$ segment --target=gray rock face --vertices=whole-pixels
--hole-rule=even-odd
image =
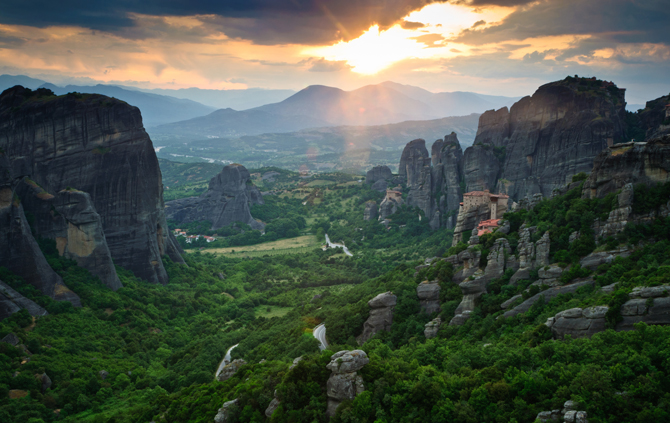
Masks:
[[[564,407],[562,410],[543,411],[538,414],[536,418],[539,422],[544,423],[562,422],[571,423],[588,423],[586,411],[578,411],[574,409],[578,406],[571,400],[565,402]]]
[[[448,257],[447,260],[452,263],[455,269],[459,269],[454,274],[452,281],[455,283],[460,283],[470,277],[475,275],[479,271],[479,267],[481,259],[481,251],[472,247],[467,247],[469,248],[456,255]]]
[[[435,337],[437,334],[442,323],[442,321],[439,317],[432,320],[425,325],[424,334],[427,340]]]
[[[462,168],[463,152],[457,137],[456,133],[453,132],[442,140],[437,140],[432,146],[431,151],[433,196],[436,201],[438,210],[435,211],[432,219],[435,219],[435,215],[439,212],[439,225],[436,227],[445,226],[451,230],[455,224],[455,215],[458,211],[462,196],[461,186],[462,178]]]
[[[436,207],[436,202],[433,194],[431,160],[425,145],[425,141],[421,139],[417,139],[407,144],[402,154],[400,164],[401,170],[399,173],[401,177],[405,176],[407,186],[409,190],[407,200],[407,205],[417,207],[424,211],[426,217],[431,218]]]
[[[303,358],[304,357],[300,356],[296,358],[295,358],[292,363],[289,367],[289,371],[296,367],[297,366],[299,362],[303,360]]]
[[[488,220],[491,214],[491,210],[487,204],[483,204],[479,206],[467,209],[463,208],[459,210],[454,230],[453,246],[457,244],[463,240],[464,232],[473,231],[481,221]]]
[[[262,196],[258,190],[250,181],[250,174],[244,166],[237,164],[232,164],[224,167],[222,171],[210,180],[209,189],[199,197],[194,197],[166,202],[166,211],[168,218],[184,223],[207,220],[212,222],[212,229],[218,229],[232,224],[236,222],[241,222],[249,225],[254,229],[262,230],[265,225],[252,218],[249,207],[254,204],[263,204]]]
[[[363,333],[356,339],[359,344],[363,344],[378,332],[383,331],[389,331],[393,321],[393,312],[394,308],[397,303],[397,297],[391,292],[387,292],[378,295],[369,301],[368,304],[371,309],[369,316],[364,325]]]
[[[223,368],[219,374],[217,379],[222,382],[227,380],[233,376],[243,365],[247,364],[245,360],[241,359],[235,359],[230,363]]]
[[[627,257],[630,255],[630,251],[624,247],[619,249],[607,251],[599,252],[592,253],[588,255],[580,260],[580,265],[583,267],[593,271],[597,270],[600,265],[612,263],[616,257]]]
[[[170,234],[165,217],[162,193],[162,178],[153,146],[143,127],[139,109],[118,100],[98,95],[48,97],[33,101],[25,101],[30,94],[21,87],[15,87],[4,92],[0,98],[0,146],[9,160],[13,178],[29,177],[48,193],[57,193],[69,187],[88,193],[100,218],[109,250],[115,263],[130,270],[140,278],[156,283],[167,283],[168,278],[161,259],[161,255],[169,255],[173,261],[183,263],[177,244]]]
[[[378,216],[378,207],[375,201],[369,200],[371,201],[366,202],[364,213],[364,220],[368,221],[371,220],[376,220]]]
[[[331,361],[326,367],[333,372],[327,382],[327,392],[328,402],[326,414],[331,418],[335,413],[337,408],[342,401],[353,399],[365,390],[362,377],[355,373],[370,362],[365,352],[361,350],[348,351],[344,350],[337,353],[331,356]]]
[[[559,339],[563,339],[566,335],[570,335],[574,338],[590,337],[596,333],[605,330],[607,323],[605,317],[608,310],[608,306],[597,306],[584,309],[576,308],[561,312],[556,315],[550,327],[554,336]]]
[[[388,166],[375,166],[370,170],[366,173],[365,184],[373,184],[380,180],[389,181],[393,178],[392,172]]]
[[[52,385],[52,381],[46,373],[42,373],[44,374],[38,375],[38,380],[41,384],[41,393],[44,394]]]
[[[89,194],[84,192],[72,189],[65,189],[53,195],[46,192],[34,182],[25,177],[17,186],[17,191],[22,199],[26,212],[31,213],[35,218],[34,230],[37,237],[47,238],[55,240],[60,255],[76,261],[80,267],[84,267],[111,289],[116,290],[122,286],[116,272],[106,240],[100,216],[97,212]]]
[[[222,408],[219,409],[217,414],[214,419],[214,423],[227,423],[230,415],[231,408],[236,407],[239,402],[238,398],[227,402],[223,404]]]
[[[382,179],[375,182],[371,187],[374,190],[379,192],[383,192],[387,190],[388,186],[388,185],[387,181]]]
[[[439,301],[440,287],[439,283],[436,281],[431,282],[423,281],[417,287],[417,295],[420,301],[421,311],[427,314],[432,314],[441,310]]]
[[[81,302],[78,296],[65,286],[62,279],[49,265],[33,236],[25,216],[24,209],[14,188],[7,157],[0,153],[0,264],[19,276],[26,282],[32,285],[45,295],[59,301],[69,301],[75,306],[81,306]],[[6,303],[6,312],[11,314],[16,311],[10,304]]]
[[[396,212],[398,208],[404,204],[404,202],[400,194],[395,191],[388,191],[384,199],[381,203],[379,207],[379,219],[384,220]]]
[[[501,304],[501,308],[503,309],[507,309],[508,308],[514,303],[521,298],[522,298],[522,294],[517,294],[512,297]]]
[[[544,302],[547,303],[556,296],[563,294],[573,293],[583,286],[593,285],[595,283],[590,279],[578,281],[568,285],[550,288],[531,297],[512,309],[504,313],[503,317],[511,317],[520,313],[524,313],[530,309],[534,303],[542,297],[544,298]]]
[[[502,277],[504,273],[511,254],[511,249],[508,240],[504,238],[501,238],[496,240],[489,253],[487,260],[487,265],[485,269],[485,277],[488,281]]]
[[[356,350],[350,351],[344,350],[336,353],[331,356],[331,362],[325,367],[335,374],[347,374],[355,372],[363,368],[369,361],[366,353],[361,350]]]
[[[621,313],[623,320],[617,324],[616,329],[618,331],[634,330],[634,324],[640,322],[644,322],[648,324],[659,325],[670,325],[670,297],[648,297],[647,299],[639,298],[629,300],[621,307]],[[653,303],[648,307],[648,301]]]
[[[463,158],[463,170],[466,187],[466,192],[475,191],[490,190],[493,192],[496,188],[496,183],[500,172],[501,166],[494,153],[493,148],[489,145],[474,145],[466,149]]]
[[[519,229],[519,242],[517,247],[517,251],[519,258],[519,269],[511,278],[510,283],[515,284],[520,280],[527,279],[531,270],[539,267],[543,267],[549,265],[550,240],[548,231],[534,244],[531,240],[532,234],[536,231],[535,227]]]
[[[21,309],[26,309],[32,316],[39,317],[48,314],[46,310],[31,300],[24,297],[4,282],[0,280],[0,320],[3,320]]]
[[[530,97],[525,97],[512,106],[509,116],[509,140],[503,143],[506,149],[498,190],[518,199],[530,194],[541,193],[548,198],[554,188],[562,187],[572,175],[582,172],[589,172],[593,165],[593,159],[609,144],[620,142],[624,137],[625,100],[623,91],[611,88],[606,85],[572,78],[543,85]],[[590,91],[579,91],[584,83],[591,84]]]
[[[278,407],[279,407],[280,403],[279,399],[275,397],[270,403],[266,409],[265,412],[266,417],[271,418],[274,413]]]
[[[627,143],[615,145],[616,148],[608,148],[597,156],[594,161],[593,170],[583,185],[582,198],[599,198],[623,188],[629,183],[634,185],[642,183],[650,186],[656,184],[670,181],[670,134],[660,138],[652,139],[645,143]],[[626,200],[625,196],[622,201]]]
[[[507,107],[504,107],[498,110],[489,110],[480,115],[477,133],[474,144],[486,144],[498,147],[504,146],[507,142],[510,135],[510,128],[509,111]]]
[[[9,333],[1,340],[0,341],[1,342],[7,343],[13,346],[17,346],[22,341],[13,333]]]

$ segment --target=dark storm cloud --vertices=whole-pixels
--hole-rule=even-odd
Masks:
[[[670,43],[670,34],[667,29],[667,23],[670,19],[670,8],[667,0],[646,0],[642,1],[628,0],[547,0],[531,7],[515,11],[499,25],[477,31],[465,30],[456,41],[472,44],[498,43],[507,40],[569,34],[591,34],[604,41],[608,40],[614,43]]]
[[[72,25],[119,33],[124,36],[140,38],[151,38],[152,32],[132,31],[137,25],[131,14],[158,16],[216,15],[213,20],[221,24],[220,30],[229,36],[252,40],[260,44],[298,43],[303,44],[321,44],[342,39],[346,40],[355,38],[374,24],[386,28],[398,22],[412,11],[417,10],[428,4],[445,0],[206,0],[116,0],[63,0],[58,2],[51,0],[0,0],[0,23],[44,27],[52,25]]]

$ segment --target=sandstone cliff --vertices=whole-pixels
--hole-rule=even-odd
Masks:
[[[216,229],[236,223],[241,222],[249,225],[254,229],[262,230],[265,225],[251,217],[250,206],[254,204],[263,204],[263,200],[259,190],[250,182],[250,174],[244,166],[237,164],[232,164],[224,167],[222,171],[210,180],[209,189],[199,197],[194,197],[171,201],[166,204],[166,213],[170,219],[186,223],[196,221],[212,221],[212,229]]]
[[[114,287],[116,279],[107,259],[103,259],[105,241],[114,263],[130,270],[139,277],[154,283],[167,283],[168,278],[162,263],[162,255],[168,255],[174,261],[183,262],[179,248],[168,229],[163,209],[162,180],[152,143],[144,130],[139,109],[118,100],[99,95],[73,94],[57,97],[47,90],[33,92],[18,86],[5,91],[0,97],[0,147],[8,157],[11,177],[17,179],[27,177],[47,195],[62,196],[54,201],[64,210],[69,208],[73,214],[64,217],[68,222],[68,232],[67,241],[60,241],[63,254],[67,253],[80,258],[80,264],[104,278],[107,284]],[[53,230],[42,228],[44,235],[61,233],[55,226]],[[90,202],[83,196],[70,194],[80,190],[90,196]],[[104,235],[104,243],[96,222],[99,217]],[[76,227],[69,233],[70,224]]]

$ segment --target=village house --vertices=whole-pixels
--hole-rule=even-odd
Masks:
[[[477,236],[481,236],[487,233],[492,233],[493,229],[497,228],[501,219],[488,219],[490,220],[485,220],[479,223],[477,227]]]

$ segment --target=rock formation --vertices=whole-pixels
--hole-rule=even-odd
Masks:
[[[487,265],[484,272],[487,279],[490,280],[496,279],[502,277],[507,268],[518,268],[518,266],[515,258],[511,253],[511,249],[508,240],[504,238],[501,238],[496,240],[487,257]]]
[[[225,366],[218,375],[217,380],[222,382],[227,380],[231,378],[243,365],[247,364],[245,360],[241,359],[235,359],[230,363]]]
[[[214,423],[227,423],[230,415],[231,408],[236,407],[239,402],[238,398],[227,402],[226,401],[223,405],[218,411],[218,412],[214,419]]]
[[[495,190],[497,181],[501,170],[501,165],[493,150],[493,146],[486,144],[476,144],[467,148],[463,156],[463,169],[466,192],[486,190]]]
[[[425,325],[424,334],[427,340],[436,337],[437,333],[438,332],[442,322],[441,317],[440,319],[439,317],[432,320]]]
[[[115,263],[130,270],[139,277],[152,282],[167,283],[168,279],[160,256],[169,255],[172,260],[183,263],[178,246],[168,229],[163,209],[162,180],[153,146],[143,127],[139,109],[121,101],[100,95],[72,94],[56,97],[48,90],[33,92],[18,86],[5,91],[0,97],[0,147],[9,161],[9,173],[15,181],[27,177],[43,190],[46,196],[74,189],[88,194],[92,203],[89,208],[81,197],[76,200],[81,204],[73,208],[74,215],[85,228],[76,227],[63,250],[82,259],[81,263],[94,273],[102,276],[108,285],[114,285],[115,280],[107,261],[101,259],[99,247],[104,250],[99,231],[95,228],[95,212],[99,216],[107,246]],[[65,195],[60,204],[67,208],[68,202]],[[89,250],[93,256],[89,261],[86,254]],[[31,283],[25,275],[18,273]],[[77,210],[86,212],[78,215]]]
[[[364,220],[368,221],[371,220],[376,220],[378,216],[378,207],[376,202],[372,200],[366,202],[365,206],[364,215]]]
[[[650,186],[656,184],[670,181],[670,134],[659,138],[653,139],[645,143],[630,143],[618,144],[601,152],[594,160],[593,170],[583,185],[582,198],[601,198],[610,193],[624,188],[626,184],[634,184],[642,183]]]
[[[96,211],[91,198],[89,194],[72,188],[62,190],[54,195],[46,192],[33,181],[24,177],[17,187],[17,191],[26,211],[35,217],[35,222],[32,229],[38,237],[47,238],[55,240],[60,255],[76,261],[78,265],[87,269],[111,289],[116,290],[122,286],[116,272],[106,240],[100,216]]]
[[[0,321],[25,308],[33,317],[39,317],[48,314],[46,310],[31,300],[24,297],[4,282],[0,280]]]
[[[275,389],[274,393],[274,397],[266,409],[264,414],[269,418],[271,417],[279,406],[280,405],[280,401],[277,396],[277,392]]]
[[[395,190],[387,190],[385,198],[382,201],[379,207],[379,220],[383,220],[396,212],[398,208],[404,204],[401,193]]]
[[[432,175],[432,184],[434,196],[437,203],[437,209],[434,213],[432,219],[439,215],[437,221],[431,224],[431,228],[436,229],[441,226],[445,226],[451,230],[455,225],[455,215],[458,211],[462,196],[461,184],[463,171],[462,167],[463,155],[456,133],[453,132],[449,135],[445,136],[444,140],[436,140],[431,149]]]
[[[336,411],[341,402],[345,400],[352,400],[359,394],[365,390],[362,377],[355,373],[370,362],[365,352],[361,350],[348,351],[344,350],[336,353],[332,355],[330,363],[326,366],[332,373],[327,382],[327,390],[328,404],[326,413],[328,417],[332,417]]]
[[[515,200],[530,194],[540,193],[548,197],[554,188],[562,186],[576,173],[591,171],[593,160],[605,147],[624,140],[625,91],[610,83],[593,79],[568,77],[564,80],[543,85],[530,97],[525,97],[513,105],[508,116],[509,128],[507,136],[508,140],[501,141],[505,154],[497,187],[498,191],[507,193]],[[486,112],[479,121],[489,119]],[[476,137],[475,144],[479,142]]]
[[[641,141],[648,140],[665,135],[670,134],[670,94],[647,102],[644,109],[638,112],[634,117],[637,118],[638,123],[644,134],[644,139],[638,139],[635,141]]]
[[[593,280],[589,278],[590,279],[578,280],[568,285],[550,288],[535,295],[527,299],[517,306],[503,314],[504,317],[510,317],[528,311],[532,306],[537,301],[542,297],[547,304],[550,300],[559,295],[573,293],[582,287],[592,285],[594,284]]]
[[[546,325],[551,328],[552,332],[556,338],[563,339],[565,335],[570,335],[574,338],[590,337],[594,334],[605,330],[607,323],[605,317],[608,310],[608,306],[597,306],[586,308],[575,308],[563,311],[548,319]]]
[[[541,267],[547,266],[549,262],[550,244],[549,233],[545,232],[543,236],[537,242],[533,243],[531,239],[532,234],[536,231],[536,227],[531,227],[527,228],[522,226],[519,232],[519,242],[516,250],[519,257],[519,268],[516,273],[512,276],[510,282],[514,284],[519,280],[528,279],[531,270]]]
[[[430,314],[441,311],[439,300],[440,288],[439,282],[435,281],[431,282],[423,281],[416,288],[418,297],[420,301],[421,312],[431,315]]]
[[[376,191],[381,192],[385,192],[388,188],[388,184],[386,180],[381,179],[372,184],[371,188]]]
[[[541,423],[556,423],[560,422],[571,423],[588,423],[586,411],[576,411],[577,405],[574,401],[569,400],[564,403],[563,409],[558,409],[550,411],[539,412],[535,420]]]
[[[388,166],[376,166],[369,170],[366,174],[365,183],[371,185],[375,183],[380,180],[390,181],[393,177],[391,170]]]
[[[244,166],[237,164],[232,164],[224,167],[222,171],[210,180],[209,189],[200,196],[170,201],[166,203],[166,211],[168,218],[183,223],[198,221],[212,221],[212,229],[218,229],[239,222],[247,224],[253,229],[263,230],[264,224],[256,220],[251,216],[250,207],[255,204],[263,204],[263,200],[259,190],[250,182],[250,174]]]
[[[397,296],[390,292],[386,292],[378,295],[369,301],[368,304],[371,309],[368,318],[364,324],[364,328],[362,333],[357,339],[358,344],[363,344],[377,333],[381,331],[389,331],[393,322],[393,311],[397,302]]]

